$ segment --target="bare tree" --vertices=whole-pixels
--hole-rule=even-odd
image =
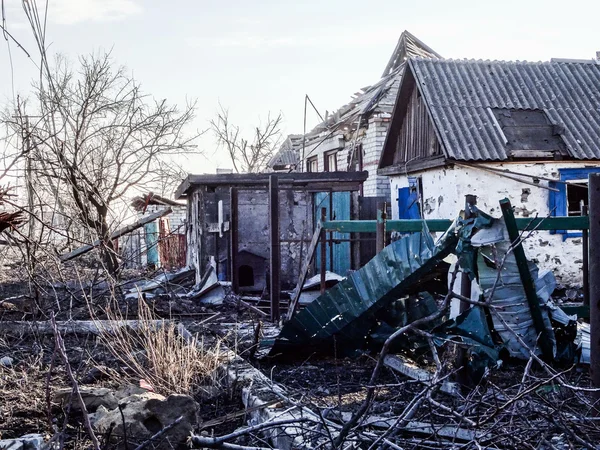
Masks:
[[[220,146],[226,149],[231,160],[235,171],[239,173],[255,173],[263,171],[279,146],[281,139],[281,132],[280,127],[282,120],[281,112],[274,118],[269,114],[265,123],[257,125],[253,130],[253,135],[251,139],[247,139],[242,136],[239,126],[233,125],[230,121],[228,111],[221,106],[216,118],[210,122],[211,128],[217,139]]]
[[[34,87],[35,93],[34,121],[30,121],[23,105],[18,105],[15,116],[5,118],[18,136],[28,136],[29,157],[35,166],[33,171],[40,182],[37,187],[45,191],[43,197],[59,198],[73,207],[75,219],[102,242],[103,259],[108,270],[114,274],[119,267],[110,234],[114,225],[110,221],[115,215],[114,206],[125,201],[126,194],[131,191],[147,189],[162,183],[165,166],[170,166],[175,156],[194,151],[193,141],[198,134],[186,135],[184,130],[193,119],[194,103],[181,110],[163,100],[155,100],[141,91],[140,86],[123,68],[115,65],[109,54],[81,57],[76,71],[63,59],[58,58],[54,67],[42,72],[40,82]]]

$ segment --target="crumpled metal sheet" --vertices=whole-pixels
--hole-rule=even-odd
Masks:
[[[348,348],[354,351],[364,348],[369,332],[377,323],[375,313],[405,294],[407,290],[438,265],[455,247],[457,239],[450,237],[437,248],[428,232],[410,234],[386,247],[362,268],[350,274],[347,278],[328,290],[304,309],[295,314],[291,320],[285,324],[271,351],[271,355],[289,351],[291,348],[304,346],[317,347],[324,352],[335,343],[338,349]]]
[[[494,222],[491,228],[476,233],[472,240],[473,245],[477,246],[484,244],[479,250],[477,260],[477,266],[479,283],[486,301],[492,296],[491,304],[497,308],[498,314],[492,314],[493,328],[498,332],[511,356],[521,358],[530,358],[529,348],[540,352],[536,345],[537,335],[518,269],[516,259],[513,252],[509,252],[510,242],[507,236],[501,229],[507,229],[502,219]],[[553,354],[556,355],[556,342],[548,311],[545,306],[556,285],[556,281],[552,272],[544,272],[540,274],[536,265],[532,262],[528,262],[529,269],[535,282],[537,295],[541,305],[544,324],[552,340]],[[524,348],[515,336],[515,332],[528,347]],[[503,265],[499,276],[497,268]],[[496,239],[490,239],[493,235]],[[494,287],[498,278],[495,290]]]

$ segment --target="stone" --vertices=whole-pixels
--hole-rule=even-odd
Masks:
[[[5,357],[0,358],[0,366],[8,368],[13,366],[14,362],[13,358],[12,358],[8,356],[3,356]]]
[[[18,438],[14,439],[10,439],[0,440],[0,450],[40,450],[44,443],[44,439],[42,435],[38,434],[28,434]]]
[[[90,414],[91,422],[98,433],[103,435],[111,429],[116,443],[123,434],[123,422],[125,425],[128,438],[141,443],[174,422],[178,417],[183,416],[183,420],[174,427],[161,436],[162,440],[154,444],[153,448],[167,450],[186,448],[187,441],[193,430],[199,423],[197,403],[190,397],[186,395],[171,395],[167,398],[154,392],[146,392],[139,394],[135,394],[121,400],[118,404],[122,407],[123,420],[119,407],[110,410],[103,406],[99,406],[95,414]]]
[[[95,387],[79,386],[81,396],[88,412],[94,412],[98,407],[102,406],[108,409],[113,409],[118,407],[119,400],[112,390],[107,388]],[[71,397],[72,388],[61,388],[54,392],[54,399],[57,403],[64,404],[68,402]],[[72,399],[72,406],[73,410],[77,411],[81,410],[79,402],[74,396]]]

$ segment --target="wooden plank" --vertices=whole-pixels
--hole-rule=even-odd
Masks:
[[[280,302],[280,272],[281,268],[280,259],[280,234],[279,211],[279,200],[278,177],[272,174],[269,178],[269,199],[270,241],[270,279],[271,321],[278,322],[280,317],[279,300]]]
[[[232,187],[230,190],[230,258],[230,270],[231,272],[230,277],[232,284],[232,293],[239,294],[239,282],[237,262],[239,249],[238,230],[239,223],[238,216],[238,191],[236,187]]]
[[[141,227],[148,223],[152,222],[157,219],[172,213],[172,207],[168,207],[161,211],[154,213],[120,229],[114,232],[110,235],[110,239],[116,239]],[[101,244],[101,240],[96,240],[91,244],[85,245],[69,253],[60,256],[60,260],[64,262],[80,256],[90,251]]]
[[[302,289],[307,277],[307,274],[313,259],[321,233],[322,223],[318,221],[312,239],[309,246],[304,264],[299,276],[299,280],[293,297],[290,302],[290,306],[287,313],[286,320],[290,320],[292,317],[297,307]]]

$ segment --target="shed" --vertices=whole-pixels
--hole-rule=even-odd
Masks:
[[[256,257],[263,258],[269,271],[273,262],[277,266],[282,290],[295,288],[322,206],[329,219],[359,219],[358,195],[362,184],[368,176],[368,172],[327,172],[323,173],[278,173],[189,175],[176,190],[176,199],[187,199],[187,211],[188,265],[196,268],[197,280],[201,279],[203,269],[208,262],[214,262],[221,277],[225,276],[235,286],[242,286],[242,274],[239,269],[243,265],[253,267],[255,284],[258,277],[256,265],[260,264]],[[346,236],[337,236],[332,233],[326,261],[328,270],[345,275],[349,270],[357,268],[360,262],[360,250],[358,245]],[[246,258],[251,264],[242,264]],[[279,262],[273,261],[274,253]]]

